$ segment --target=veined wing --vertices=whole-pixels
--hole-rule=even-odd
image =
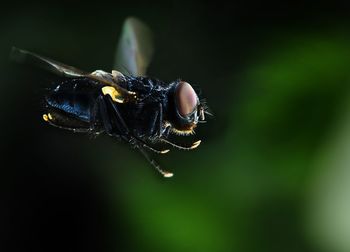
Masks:
[[[25,50],[14,47],[12,47],[11,54],[10,56],[12,60],[16,61],[20,63],[27,63],[31,64],[36,65],[57,75],[59,75],[65,77],[80,77],[88,75],[88,73],[82,71],[74,67],[66,65],[62,63],[56,61],[36,54]]]
[[[128,17],[125,21],[123,25],[121,35],[116,52],[114,68],[119,71],[126,75],[140,76],[144,76],[153,56],[154,49],[153,42],[152,33],[148,26],[138,19],[133,17]]]
[[[111,78],[106,78],[102,75],[94,74],[97,72],[89,73],[85,72],[76,68],[59,62],[39,55],[25,50],[14,47],[12,47],[11,56],[10,54],[11,59],[21,63],[27,63],[36,65],[57,75],[64,77],[86,77],[97,80],[104,86],[109,86],[114,88],[112,89],[107,89],[112,92],[116,102],[122,103],[137,99],[136,98],[136,94],[127,90],[123,88],[117,83],[117,78],[114,82]]]

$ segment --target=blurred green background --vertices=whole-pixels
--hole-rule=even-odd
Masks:
[[[52,3],[22,3],[14,1],[2,8],[0,19],[1,169],[1,251],[248,251],[314,251],[349,252],[350,248],[350,7],[346,1],[304,2],[258,1],[205,4],[187,1],[159,2],[95,2],[63,1]],[[50,127],[42,121],[42,97],[52,81],[51,76],[35,68],[16,64],[8,60],[10,48],[14,45],[89,71],[98,69],[111,70],[113,57],[123,20],[130,15],[138,16],[154,30],[156,52],[148,74],[166,81],[182,78],[200,87],[215,117],[199,127],[194,137],[179,137],[178,141],[185,143],[199,139],[203,141],[199,149],[189,152],[173,150],[167,155],[155,157],[163,167],[176,173],[172,179],[164,179],[152,169],[139,153],[105,136],[95,139]]]

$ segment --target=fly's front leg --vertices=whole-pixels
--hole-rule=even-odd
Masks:
[[[159,103],[159,112],[158,116],[159,120],[159,128],[158,133],[159,137],[161,137],[163,132],[163,107],[161,103]]]
[[[146,152],[144,148],[147,148],[157,153],[161,153],[162,154],[168,152],[169,150],[160,151],[154,149],[145,143],[143,140],[139,139],[131,134],[129,129],[120,113],[119,109],[113,101],[110,96],[106,96],[103,98],[107,99],[108,103],[112,106],[114,112],[115,120],[116,118],[116,123],[121,130],[126,133],[121,135],[122,139],[126,141],[131,144],[140,151],[142,155],[146,158],[153,167],[165,177],[169,177],[173,176],[173,174],[169,172],[162,170],[155,160],[149,157],[148,153]]]
[[[150,146],[144,141],[141,139],[140,139],[132,134],[131,133],[122,116],[117,106],[113,101],[111,97],[107,96],[106,97],[106,98],[109,103],[114,111],[114,113],[116,117],[116,121],[115,121],[120,131],[121,132],[125,132],[125,136],[126,134],[128,136],[128,140],[129,142],[134,143],[134,142],[141,146],[146,148],[156,153],[160,154],[164,154],[170,151],[169,149],[163,150],[159,150],[155,149]]]
[[[146,135],[150,136],[149,137],[149,140],[153,141],[158,139],[160,135],[160,131],[161,132],[159,128],[160,126],[159,122],[160,120],[160,112],[157,105],[156,104],[154,111],[151,113],[149,115],[146,124],[147,122],[147,127],[148,129]]]
[[[169,135],[171,130],[171,125],[167,124],[163,127],[163,131],[161,137],[164,138],[168,138]]]
[[[178,144],[176,144],[168,140],[167,140],[171,127],[172,126],[167,123],[165,126],[165,130],[164,128],[163,117],[163,108],[161,103],[159,103],[159,140],[172,146],[175,148],[182,150],[191,150],[196,148],[200,145],[201,141],[202,140],[199,140],[195,142],[190,146],[182,146]]]
[[[163,106],[160,102],[158,105],[158,111],[159,111],[157,115],[157,123],[156,127],[158,128],[157,130],[157,134],[158,138],[167,138],[169,134],[170,130],[170,124],[163,121]]]

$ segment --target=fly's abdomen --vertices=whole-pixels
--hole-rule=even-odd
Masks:
[[[101,88],[95,81],[87,78],[78,78],[76,79],[69,79],[55,86],[45,97],[45,103],[47,112],[44,116],[44,120],[48,121],[55,126],[67,129],[85,131],[93,128],[97,122],[96,119],[96,100]]]

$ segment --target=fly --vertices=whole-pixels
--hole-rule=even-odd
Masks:
[[[187,146],[177,144],[169,140],[169,134],[186,135],[192,134],[199,123],[205,122],[205,115],[210,114],[205,103],[189,83],[182,80],[175,80],[169,84],[157,79],[146,77],[146,70],[151,60],[153,52],[153,45],[149,28],[136,18],[128,18],[125,22],[117,50],[117,60],[115,65],[120,71],[114,70],[110,73],[100,70],[89,73],[22,49],[12,48],[11,56],[15,60],[21,62],[25,61],[37,65],[62,77],[61,81],[57,82],[48,92],[44,98],[45,110],[43,120],[53,126],[71,131],[95,134],[105,133],[126,143],[139,150],[152,166],[165,177],[172,177],[173,173],[163,170],[155,160],[149,156],[149,151],[159,154],[166,154],[170,149],[157,149],[153,144],[160,143],[182,150],[191,150],[197,148],[202,141],[198,140]]]

